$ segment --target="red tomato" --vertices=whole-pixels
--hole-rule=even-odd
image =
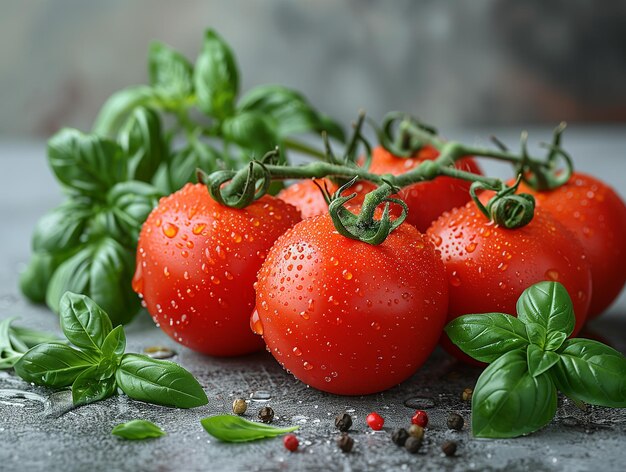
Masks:
[[[320,190],[314,182],[315,181],[320,184],[324,189],[324,183],[332,195],[339,187],[329,179],[310,179],[297,182],[282,190],[277,197],[299,209],[304,219],[324,214],[328,212],[328,206]],[[356,192],[357,196],[348,203],[351,205],[358,205],[362,204],[365,195],[376,188],[375,184],[365,181],[355,183],[355,184],[341,194],[344,196]]]
[[[137,270],[133,283],[133,289],[143,297],[145,305],[155,321],[170,337],[193,350],[211,355],[226,356],[245,354],[263,348],[263,343],[249,330],[249,318],[254,308],[254,284],[257,272],[274,241],[300,218],[295,208],[274,197],[265,196],[241,210],[221,206],[211,198],[205,186],[188,184],[184,188],[160,201],[143,226],[138,243]]]
[[[619,295],[626,282],[626,206],[617,193],[610,187],[596,178],[580,173],[574,173],[568,183],[552,191],[537,192],[525,185],[520,185],[519,192],[529,193],[535,196],[537,205],[551,212],[553,216],[578,237],[588,257],[591,269],[593,287],[589,312],[589,318],[596,317],[606,310]]]
[[[421,231],[425,231],[443,212],[463,205],[470,200],[469,188],[472,183],[449,177],[439,177],[432,181],[413,184],[403,188],[398,195],[407,205],[409,209],[406,221]],[[428,146],[421,148],[414,157],[404,158],[395,156],[381,146],[373,148],[370,171],[377,174],[388,174],[397,175],[407,172],[426,160],[433,160],[440,154],[435,148]],[[482,174],[474,159],[468,157],[457,162],[455,167],[477,174]]]
[[[586,319],[590,302],[591,288],[591,272],[582,247],[576,237],[551,216],[547,211],[537,207],[533,220],[526,226],[516,229],[507,229],[494,225],[478,210],[472,201],[463,207],[444,213],[429,229],[427,233],[440,251],[447,273],[449,285],[449,299],[448,320],[467,314],[498,312],[516,315],[516,300],[526,288],[535,283],[546,280],[560,281],[566,288],[572,298],[576,319],[574,335],[580,330]],[[464,361],[471,359],[450,343],[449,339],[444,334],[443,339],[444,347]]]
[[[251,321],[254,330],[263,336],[270,351],[281,364],[303,382],[321,390],[337,394],[354,395],[378,392],[394,386],[411,376],[425,361],[436,345],[445,322],[447,305],[447,287],[443,265],[427,237],[408,224],[402,224],[378,247],[342,236],[335,230],[329,214],[301,221],[285,233],[272,248],[258,275],[256,304],[257,312]]]

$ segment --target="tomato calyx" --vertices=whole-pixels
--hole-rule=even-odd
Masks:
[[[430,125],[423,123],[416,118],[404,112],[392,112],[385,115],[379,128],[374,121],[369,121],[377,136],[379,143],[388,151],[395,156],[402,158],[408,158],[412,157],[426,145],[431,145],[434,143],[429,139],[424,139],[424,134],[435,138],[438,134],[437,129]],[[422,132],[420,133],[413,132],[416,128]]]
[[[524,193],[516,194],[518,188],[522,178],[520,174],[515,183],[510,187],[501,182],[496,186],[492,186],[483,182],[475,181],[470,187],[470,194],[478,209],[488,218],[498,225],[508,229],[513,229],[522,227],[530,223],[534,215],[535,204],[535,200],[532,195]],[[489,199],[486,205],[482,203],[477,192],[484,190],[494,191],[495,195]]]

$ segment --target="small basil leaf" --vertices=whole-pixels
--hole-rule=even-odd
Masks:
[[[149,61],[149,72],[150,82],[154,90],[164,102],[170,101],[177,102],[182,102],[193,94],[193,68],[190,62],[181,54],[172,48],[162,43],[154,41],[150,46],[148,61]]]
[[[546,341],[546,328],[542,325],[538,323],[527,323],[525,326],[526,332],[530,343],[535,345],[542,349],[543,349]]]
[[[110,208],[104,217],[103,222],[105,226],[106,233],[129,246],[135,246],[142,226],[150,213],[157,204],[159,199],[163,195],[156,188],[149,184],[137,181],[127,181],[115,185],[109,192],[107,196],[107,202]]]
[[[545,351],[536,345],[534,344],[528,345],[527,356],[528,369],[532,376],[535,377],[547,371],[555,364],[559,361],[559,356],[555,353],[551,351]]]
[[[566,334],[562,332],[553,332],[549,335],[548,335],[544,349],[547,351],[555,351],[561,347],[563,343],[567,338]]]
[[[277,137],[273,120],[266,115],[256,112],[243,112],[224,120],[222,128],[224,138],[229,141],[233,142],[245,150],[254,154],[252,157],[260,158],[275,147],[279,141]]]
[[[131,421],[117,425],[113,429],[111,433],[112,434],[128,440],[138,440],[150,438],[155,438],[163,436],[166,434],[160,427],[150,421],[142,420],[131,420]]]
[[[106,338],[112,330],[112,325],[108,316],[93,300],[86,296],[70,292],[66,292],[62,297],[60,303],[60,320],[61,328],[69,341],[79,348],[100,352],[103,344]]]
[[[194,71],[194,85],[199,108],[206,113],[222,119],[233,114],[235,101],[239,88],[239,76],[233,53],[229,47],[218,34],[211,30],[206,30],[202,50],[197,59]]]
[[[104,356],[108,357],[119,358],[124,354],[126,346],[126,338],[124,330],[122,326],[117,326],[109,333],[102,343],[101,350]]]
[[[91,367],[81,373],[76,379],[72,385],[72,394],[73,404],[77,406],[84,405],[105,399],[113,395],[116,391],[116,382],[114,377],[103,379],[98,378],[97,371],[97,367]]]
[[[557,353],[560,359],[550,372],[559,390],[572,399],[595,405],[622,408],[626,407],[626,358],[619,352],[597,341],[577,338],[566,340]]]
[[[81,372],[94,365],[95,359],[82,352],[60,343],[44,343],[34,347],[24,354],[14,367],[17,375],[28,382],[49,387],[58,388],[66,387],[72,384]]]
[[[63,129],[48,141],[48,161],[57,179],[67,188],[73,192],[92,197],[98,198],[116,183],[127,179],[127,168],[124,155],[118,144],[110,140],[93,135],[88,135],[72,129]]]
[[[525,350],[520,349],[505,354],[486,368],[478,379],[472,398],[472,430],[475,437],[496,438],[515,437],[536,431],[551,421],[555,414],[557,405],[557,393],[554,385],[547,373],[533,377],[528,370]]]
[[[155,92],[151,87],[143,85],[125,88],[115,93],[105,102],[98,115],[92,129],[94,133],[103,136],[111,136],[116,132],[123,121],[130,112],[135,108],[139,106],[148,106],[157,104],[158,102]]]
[[[456,318],[445,327],[445,331],[453,343],[467,354],[479,361],[489,363],[494,361],[507,352],[524,347],[529,343],[523,323],[511,315],[496,313],[485,313],[487,314],[466,315]]]
[[[162,135],[161,122],[158,114],[152,110],[142,107],[137,107],[131,114],[120,131],[118,139],[120,145],[128,157],[128,178],[146,182],[150,181],[159,165],[165,158],[167,154],[166,146]]]
[[[51,279],[58,266],[67,258],[71,255],[71,253],[54,255],[43,252],[34,252],[25,270],[20,273],[19,280],[20,289],[24,296],[36,303],[42,303],[46,301],[46,292]]]
[[[108,379],[115,376],[115,373],[119,364],[121,356],[119,357],[112,356],[110,357],[103,357],[97,365],[94,373],[92,378],[99,380],[103,380]]]
[[[201,420],[202,427],[211,435],[222,441],[229,442],[244,442],[267,438],[271,438],[297,430],[298,426],[283,428],[274,427],[266,424],[253,422],[244,419],[238,416],[226,415],[215,415]]]
[[[325,131],[331,136],[341,141],[345,141],[345,134],[341,126],[329,118],[317,112],[302,94],[285,87],[276,85],[261,85],[250,90],[239,101],[238,110],[243,111],[252,111],[261,113],[272,117],[275,122],[278,135],[282,138],[292,135],[305,132],[320,132]]]
[[[567,291],[563,285],[557,282],[551,282],[545,281],[533,285],[525,290],[517,301],[517,308],[518,318],[525,323],[536,323],[544,326],[548,334],[555,332],[562,332],[569,336],[572,334],[575,324],[575,319],[571,299]]]
[[[119,386],[126,395],[134,399],[150,403],[180,408],[191,408],[207,404],[208,400],[204,391],[198,382],[190,373],[180,366],[172,362],[153,359],[144,355],[132,354],[125,354],[116,373],[117,382]]]
[[[93,211],[89,200],[76,198],[67,201],[58,207],[48,213],[38,221],[33,234],[32,243],[33,250],[36,252],[46,252],[50,254],[57,254],[61,252],[65,252],[79,245],[84,234],[89,218]]]

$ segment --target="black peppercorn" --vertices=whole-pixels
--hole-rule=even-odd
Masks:
[[[352,419],[350,415],[346,413],[342,413],[344,414],[337,415],[335,419],[335,425],[339,431],[344,432],[346,432],[351,428],[352,424]]]
[[[264,423],[270,423],[273,421],[274,417],[274,412],[272,408],[268,407],[263,407],[259,412],[258,414],[258,418]]]
[[[343,433],[339,438],[337,441],[338,446],[344,453],[348,453],[352,451],[354,445],[354,441],[347,433]]]
[[[457,450],[457,443],[453,441],[447,441],[442,444],[441,449],[447,457],[448,456],[454,456]]]
[[[400,446],[404,446],[409,436],[409,433],[404,428],[400,428],[393,433],[391,437],[393,442],[397,445]]]
[[[447,422],[448,428],[459,431],[463,428],[464,424],[464,420],[462,416],[456,413],[451,413],[448,415]]]
[[[409,436],[406,440],[404,446],[408,452],[414,454],[418,452],[421,446],[422,442],[421,440],[415,437],[411,436]]]

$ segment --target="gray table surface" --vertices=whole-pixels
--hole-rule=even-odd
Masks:
[[[167,345],[179,353],[172,359],[186,367],[197,377],[209,396],[209,405],[191,410],[176,410],[135,402],[121,395],[67,412],[68,392],[55,393],[26,384],[9,372],[0,372],[0,470],[104,470],[158,471],[181,470],[258,471],[283,470],[569,470],[623,470],[626,462],[626,411],[593,407],[584,412],[561,398],[556,420],[540,432],[526,437],[508,440],[474,440],[466,427],[460,432],[449,431],[444,424],[448,411],[460,412],[469,424],[469,405],[458,400],[462,389],[473,385],[480,371],[459,364],[438,349],[420,371],[401,385],[379,394],[360,397],[344,397],[322,393],[306,386],[282,370],[268,353],[230,359],[216,359],[202,356],[176,345],[143,314],[127,328],[129,350],[139,352],[151,345]],[[17,290],[17,277],[28,258],[31,228],[43,213],[62,199],[47,167],[44,143],[5,142],[0,143],[0,319],[19,314],[22,324],[59,333],[57,318],[45,308],[28,303]],[[204,433],[198,420],[211,414],[228,413],[235,396],[247,397],[264,390],[272,396],[268,403],[250,401],[249,418],[262,406],[269,403],[278,414],[277,425],[299,424],[300,452],[291,455],[278,439],[239,445],[221,443]],[[574,127],[566,134],[566,145],[581,170],[593,173],[611,183],[624,198],[626,191],[626,127]],[[431,419],[422,451],[414,456],[390,443],[390,431],[408,423],[413,409],[404,405],[407,400],[425,402]],[[626,297],[625,292],[605,316],[591,324],[591,328],[622,352],[626,352]],[[163,427],[169,435],[156,440],[125,442],[109,434],[115,424],[137,418],[150,419]],[[334,415],[347,410],[354,416],[355,450],[350,454],[342,454],[335,445]],[[373,433],[365,424],[364,417],[373,409],[386,417],[385,431]],[[462,130],[448,135],[486,145],[487,130]],[[440,453],[440,444],[450,438],[461,444],[456,458],[447,458]],[[498,136],[514,146],[516,133],[508,129],[498,130]],[[534,130],[530,138],[548,139],[548,128]],[[503,175],[505,168],[487,164],[487,171]]]

